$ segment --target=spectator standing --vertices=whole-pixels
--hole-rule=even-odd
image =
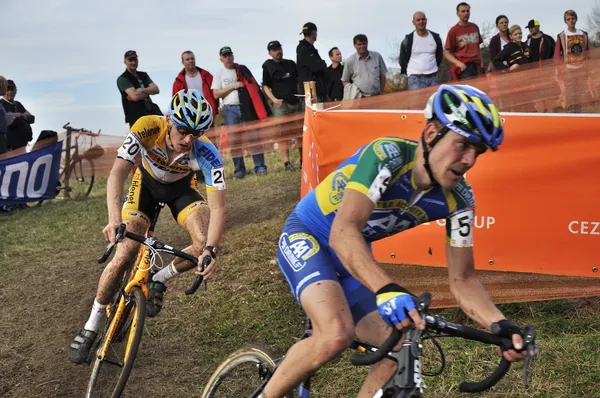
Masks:
[[[577,71],[585,67],[585,62],[589,56],[589,41],[587,32],[575,27],[578,19],[577,14],[574,10],[567,10],[564,14],[564,21],[568,28],[558,34],[556,42],[554,57],[555,62],[561,65],[559,69],[557,78],[561,92],[561,103],[568,111],[578,113],[582,111],[583,95],[586,90],[585,82],[587,76],[587,88],[594,96],[596,93],[595,85],[589,71]]]
[[[15,100],[17,89],[16,85],[13,80],[8,80],[6,92],[0,100],[1,104],[7,115],[8,125],[7,129],[6,142],[7,150],[10,151],[26,146],[32,139],[33,135],[32,129],[30,125],[34,123],[35,117],[29,112],[25,108],[20,102]]]
[[[6,113],[4,107],[0,107],[0,155],[6,152],[7,148],[7,120]],[[0,95],[4,95],[6,91],[7,87],[7,82],[5,78],[0,74]]]
[[[497,70],[506,69],[513,71],[518,69],[522,65],[529,63],[530,50],[526,43],[522,42],[522,28],[518,25],[512,25],[509,30],[509,35],[511,39],[511,42],[507,44],[504,48],[493,60],[494,66]]]
[[[454,81],[477,76],[482,74],[482,62],[480,46],[483,41],[478,27],[476,24],[469,22],[470,16],[470,5],[464,2],[462,2],[457,5],[456,9],[459,22],[449,30],[446,40],[444,54],[445,58],[453,65],[450,72]]]
[[[358,34],[353,39],[353,41],[356,52],[346,60],[343,72],[342,79],[344,87],[351,83],[357,86],[361,96],[375,96],[383,93],[385,89],[387,68],[381,55],[377,52],[368,50],[368,39],[366,35],[362,34]]]
[[[508,29],[509,29],[509,22],[508,18],[504,15],[499,15],[496,19],[496,26],[499,32],[491,38],[489,45],[490,60],[493,61],[495,58],[511,40]],[[493,71],[493,62],[490,62],[489,66],[488,71]]]
[[[223,114],[226,125],[232,125],[241,124],[246,121],[266,119],[271,112],[263,94],[251,73],[246,66],[234,63],[234,55],[230,47],[226,46],[220,49],[219,54],[223,67],[216,72],[211,87],[216,98],[221,98],[223,102]],[[259,144],[251,148],[255,175],[266,175],[267,169],[264,160],[264,154]],[[232,147],[242,146],[246,143],[252,143],[258,140],[257,133],[253,131],[245,131],[229,135]],[[243,155],[243,149],[232,150],[232,155],[234,166],[234,174],[236,178],[240,179],[245,177],[247,173]]]
[[[336,101],[341,101],[343,98],[343,89],[342,78],[344,67],[342,63],[342,55],[338,47],[334,47],[329,50],[328,54],[332,64],[328,68],[328,73],[327,94],[331,100]]]
[[[181,90],[195,89],[206,98],[207,102],[211,105],[214,115],[218,114],[218,104],[211,88],[213,81],[213,75],[208,71],[196,66],[195,56],[193,52],[188,50],[183,52],[181,56],[181,60],[184,67],[180,72],[173,83],[172,96]]]
[[[529,34],[526,42],[530,50],[530,62],[539,62],[540,64],[544,60],[553,59],[556,44],[555,40],[550,36],[543,33],[540,29],[540,22],[536,19],[531,19],[526,26],[529,30]]]
[[[304,87],[303,83],[307,81],[314,81],[316,86],[317,96],[314,100],[318,102],[325,102],[328,100],[326,83],[327,79],[327,66],[325,62],[320,56],[314,45],[317,39],[318,32],[315,23],[308,22],[303,26],[301,34],[305,35],[302,41],[301,39],[296,49],[297,58],[298,80],[301,86],[301,91],[304,95]]]
[[[283,58],[283,50],[279,41],[275,40],[268,43],[267,49],[271,59],[265,61],[262,66],[263,72],[263,88],[265,95],[269,98],[272,103],[272,111],[274,116],[283,116],[303,112],[303,105],[298,96],[298,75],[296,63],[294,61]],[[278,143],[284,165],[284,169],[288,171],[296,171],[295,167],[290,163],[288,141],[285,140]]]
[[[443,46],[439,34],[431,31],[427,30],[427,20],[426,16],[423,12],[419,11],[413,15],[412,23],[416,29],[412,32],[407,34],[401,45],[399,60],[402,75],[408,75],[408,90],[434,86],[439,84],[438,72],[438,68],[443,58]]]
[[[141,117],[147,115],[163,115],[158,106],[152,102],[149,96],[159,94],[159,88],[151,79],[147,73],[138,70],[138,54],[133,50],[128,50],[124,56],[124,62],[126,66],[126,70],[121,74],[117,80],[117,85],[122,97],[122,104],[125,116],[125,121],[131,126]]]

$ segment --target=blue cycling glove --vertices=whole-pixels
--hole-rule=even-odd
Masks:
[[[408,317],[408,311],[416,308],[413,296],[405,289],[394,283],[390,283],[379,290],[376,294],[376,301],[380,315],[385,322],[390,325],[393,326],[398,324]]]

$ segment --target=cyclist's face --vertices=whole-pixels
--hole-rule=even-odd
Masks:
[[[198,137],[191,134],[185,134],[181,132],[176,128],[174,124],[171,123],[170,132],[171,143],[176,151],[181,153],[188,152],[191,148],[194,142]]]
[[[434,147],[430,153],[429,160],[434,176],[437,181],[445,190],[453,190],[461,180],[464,174],[473,167],[478,156],[486,151],[486,147],[480,144],[476,144],[470,141],[456,133],[449,131]]]

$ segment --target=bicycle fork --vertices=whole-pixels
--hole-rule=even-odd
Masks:
[[[407,398],[422,397],[426,386],[422,377],[422,368],[420,358],[422,350],[421,331],[412,328],[407,334],[406,338],[400,351],[388,353],[387,358],[395,361],[398,366],[394,374],[382,388],[372,398]],[[398,364],[404,364],[402,367]]]

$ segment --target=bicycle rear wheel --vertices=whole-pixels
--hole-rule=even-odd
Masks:
[[[82,199],[88,197],[92,189],[95,178],[95,170],[93,161],[87,158],[83,157],[72,163],[71,167],[69,183],[69,194],[72,199]]]
[[[94,397],[120,397],[124,390],[132,370],[141,340],[142,336],[145,318],[145,309],[146,299],[140,287],[134,287],[126,301],[126,307],[121,317],[115,318],[115,313],[109,320],[96,348],[94,355],[94,363],[86,394],[87,398]],[[116,332],[112,338],[107,342],[108,337],[107,333],[115,322],[118,322]],[[130,325],[129,330],[122,341],[118,341],[117,335],[124,330],[125,325]],[[102,348],[108,343],[108,351],[103,361],[99,358]]]
[[[210,377],[202,394],[202,398],[235,397],[249,397],[257,395],[263,389],[257,390],[269,380],[275,370],[277,363],[276,357],[269,350],[259,346],[253,345],[241,349],[229,355],[224,361],[220,363],[216,370]],[[293,394],[287,397],[293,397]]]

